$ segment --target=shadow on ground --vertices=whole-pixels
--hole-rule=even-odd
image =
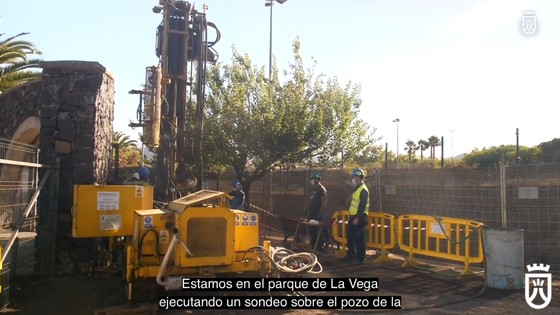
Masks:
[[[374,256],[369,256],[364,264],[346,263],[334,257],[334,249],[327,253],[322,253],[318,256],[324,270],[318,277],[327,278],[350,277],[379,279],[379,292],[344,292],[353,295],[395,295],[402,296],[403,308],[399,313],[407,310],[415,314],[479,314],[530,313],[535,312],[526,305],[523,290],[512,291],[485,288],[483,274],[467,277],[458,277],[462,266],[457,264],[431,263],[422,265],[421,269],[411,268],[401,269],[402,257],[386,263],[378,264],[373,263]],[[118,272],[99,272],[92,278],[84,275],[43,280],[28,278],[19,278],[11,287],[13,304],[1,313],[24,315],[41,314],[68,315],[95,314],[96,310],[127,305],[123,282]],[[158,311],[158,314],[235,314],[262,313],[262,310],[198,310],[194,311],[178,310]],[[541,310],[540,314],[560,314],[560,290],[556,285],[553,292],[554,297],[547,310]],[[308,314],[310,310],[266,310],[270,314]],[[303,292],[304,295],[321,295],[325,296],[342,295],[338,292]],[[312,314],[338,314],[343,312],[336,310],[311,310]],[[252,295],[262,294],[253,292],[243,294]],[[230,293],[214,292],[222,295]],[[184,295],[184,291],[177,294]]]

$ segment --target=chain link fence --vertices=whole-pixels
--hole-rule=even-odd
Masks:
[[[372,199],[370,211],[384,212],[397,216],[405,214],[415,214],[466,219],[482,222],[486,226],[494,228],[519,228],[524,230],[524,250],[526,263],[542,263],[551,265],[551,272],[560,272],[560,264],[554,263],[560,261],[560,164],[539,164],[507,166],[490,170],[456,169],[399,169],[377,170],[369,172],[366,180]],[[250,202],[257,207],[248,210],[259,213],[270,231],[284,231],[287,227],[282,219],[305,217],[311,188],[309,181],[311,171],[272,172],[251,185]],[[335,211],[348,209],[353,188],[349,172],[338,170],[319,170],[323,176],[322,183],[328,191],[327,216],[332,215]],[[216,189],[228,192],[235,174],[227,173],[205,184],[206,189]]]

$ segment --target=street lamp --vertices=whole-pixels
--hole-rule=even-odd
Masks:
[[[400,120],[401,119],[397,118],[392,121],[395,122],[396,122],[397,130],[397,166],[398,170],[400,168],[399,155],[399,124]]]
[[[282,4],[289,0],[265,0],[265,7],[270,7],[270,16],[269,37],[269,81],[271,77],[272,67],[272,8],[275,2]]]

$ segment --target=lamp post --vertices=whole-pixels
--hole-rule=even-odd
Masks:
[[[270,7],[270,15],[269,36],[269,81],[271,77],[272,67],[272,9],[275,1],[276,3],[282,4],[289,0],[265,0],[265,7]]]
[[[395,122],[396,122],[397,130],[397,166],[398,170],[400,168],[399,155],[399,124],[400,120],[401,119],[397,118],[392,121]]]

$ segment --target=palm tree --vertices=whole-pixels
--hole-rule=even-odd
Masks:
[[[423,151],[428,149],[430,147],[430,143],[428,141],[424,140],[419,140],[418,142],[419,148],[421,152],[421,160],[423,160]]]
[[[405,144],[406,144],[405,151],[407,151],[408,155],[408,162],[410,165],[412,158],[412,156],[415,156],[415,153],[419,148],[413,140],[408,139]]]
[[[136,141],[132,139],[130,139],[130,136],[123,133],[123,132],[117,131],[119,132],[113,132],[113,143],[118,143],[119,145],[120,150],[123,150],[131,148],[134,149],[138,149]]]
[[[4,40],[0,41],[0,94],[12,88],[39,77],[41,76],[41,72],[38,72],[30,70],[39,66],[40,59],[29,59],[29,55],[39,55],[42,53],[34,47],[32,43],[17,39],[20,37],[30,33],[21,33],[15,36],[11,37]]]
[[[118,145],[118,164],[120,168],[126,167],[143,165],[143,159],[142,154],[140,150],[137,145],[136,141],[130,138],[130,136],[123,133],[124,132],[113,132],[113,149],[115,150]],[[111,156],[111,165],[114,165],[115,160],[117,157],[116,151],[114,151]]]
[[[439,137],[435,136],[431,136],[428,140],[428,142],[430,146],[430,156],[432,159],[435,158],[435,149],[436,147],[441,145]]]

